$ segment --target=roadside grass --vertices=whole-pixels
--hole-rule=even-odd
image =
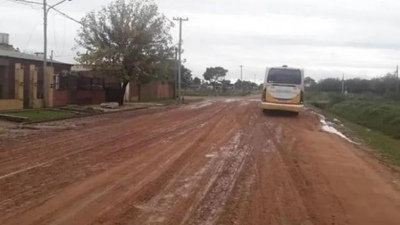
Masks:
[[[364,144],[374,150],[377,155],[395,165],[400,167],[400,102],[384,99],[377,97],[370,97],[363,95],[346,96],[335,94],[328,94],[323,97],[329,96],[329,101],[321,101],[322,96],[312,97],[308,103],[322,110],[323,113],[329,117],[336,117],[344,124],[344,128],[339,126],[338,129],[351,137],[358,139]]]
[[[74,117],[76,116],[76,113],[71,112],[67,111],[55,110],[23,110],[23,111],[3,112],[1,113],[3,114],[12,116],[23,117],[27,118],[29,122],[37,122],[50,120],[57,119],[64,119]]]
[[[396,166],[400,167],[400,140],[389,136],[379,131],[367,128],[363,126],[357,124],[339,116],[332,112],[315,107],[312,105],[308,106],[315,111],[323,115],[334,124],[335,128],[354,141],[358,142],[367,147],[372,151],[372,153],[381,159]],[[338,120],[334,120],[335,117]]]
[[[344,122],[344,126],[347,127],[369,147],[372,149],[382,158],[389,161],[396,166],[400,167],[400,140],[391,137],[386,135],[381,132],[371,129],[369,129],[351,122],[341,120]]]
[[[375,101],[357,100],[345,100],[335,104],[328,108],[328,110],[341,117],[347,120],[355,123],[362,126],[382,132],[387,135],[400,140],[400,103],[379,102]]]
[[[306,91],[304,97],[305,101],[308,102],[329,102],[331,100],[332,96],[332,94],[325,92],[324,92]]]

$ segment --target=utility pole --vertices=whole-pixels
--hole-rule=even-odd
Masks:
[[[179,39],[178,56],[179,65],[178,70],[178,90],[179,100],[181,104],[182,102],[181,84],[181,68],[182,62],[181,62],[182,44],[182,22],[187,21],[188,21],[188,18],[182,19],[184,18],[179,17],[175,18],[174,16],[173,20],[178,21],[179,21]]]
[[[70,0],[63,0],[53,5],[48,7],[47,2],[46,0],[43,0],[43,10],[44,16],[43,14],[44,24],[44,43],[43,62],[43,90],[45,102],[46,105],[48,96],[45,93],[46,88],[50,88],[50,84],[47,84],[45,81],[49,80],[45,78],[46,74],[47,62],[47,18],[49,10],[53,9],[56,6],[61,4],[66,1],[72,1]]]
[[[178,73],[179,69],[178,56],[178,48],[175,47],[175,57],[176,69],[176,73],[174,75],[174,97],[175,99],[179,96],[177,96],[178,88]]]
[[[44,23],[44,43],[43,62],[43,78],[42,76],[43,82],[43,87],[42,85],[43,93],[43,98],[45,99],[44,103],[46,107],[47,102],[47,98],[48,98],[45,92],[47,86],[50,86],[46,82],[47,79],[45,78],[46,74],[47,62],[47,17],[48,13],[47,8],[47,4],[46,0],[43,0],[43,9],[44,17],[43,15]]]
[[[241,79],[241,92],[245,91],[243,89],[243,67],[245,66],[241,65],[239,66],[241,69],[241,74],[240,77],[241,75],[240,81]]]

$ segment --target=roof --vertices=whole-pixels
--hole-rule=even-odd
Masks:
[[[43,62],[43,57],[37,56],[35,55],[18,52],[8,50],[0,49],[0,57],[14,58],[18,59],[22,59],[34,61],[38,61]],[[61,62],[59,61],[53,60],[53,63],[68,65],[72,65],[74,64]],[[50,58],[49,61],[50,63]]]
[[[291,67],[289,67],[285,65],[284,66],[278,67],[270,67],[266,69],[281,69],[296,70],[300,70],[302,69]]]

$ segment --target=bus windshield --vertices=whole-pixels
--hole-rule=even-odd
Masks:
[[[286,84],[299,85],[302,83],[301,78],[301,74],[300,70],[286,69],[271,69],[269,72],[267,82],[269,83]]]

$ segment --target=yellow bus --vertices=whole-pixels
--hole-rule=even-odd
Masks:
[[[304,110],[304,71],[300,69],[294,68],[290,68],[286,66],[279,67],[267,68],[263,88],[262,98],[260,106],[262,110],[266,113],[271,110],[275,110],[286,111],[292,112],[297,115]]]

